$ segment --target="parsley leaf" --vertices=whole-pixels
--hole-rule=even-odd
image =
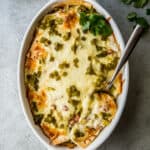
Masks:
[[[134,5],[134,7],[138,8],[142,8],[147,4],[149,0],[135,0]]]
[[[132,22],[136,20],[137,18],[137,13],[136,12],[132,12],[128,14],[127,19]]]
[[[147,30],[150,26],[146,19],[143,17],[139,17],[136,19],[136,23],[140,25]]]
[[[143,17],[141,17],[137,16],[137,13],[133,12],[132,12],[128,14],[127,19],[132,22],[136,22],[134,23],[141,25],[146,31],[150,26],[147,20]]]
[[[84,25],[87,21],[88,17],[87,17],[85,12],[81,12],[80,15],[80,24],[84,26]]]
[[[86,22],[85,23],[82,29],[84,30],[82,31],[86,31],[89,30],[90,26],[90,22],[88,21]]]

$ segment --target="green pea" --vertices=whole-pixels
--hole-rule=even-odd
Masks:
[[[62,129],[66,126],[64,124],[60,124],[60,128]]]
[[[91,40],[91,44],[93,45],[97,45],[98,39],[95,38]]]
[[[63,72],[63,74],[62,74],[64,77],[68,75],[68,73],[67,72]]]
[[[92,60],[92,56],[88,56],[88,60],[91,61]]]
[[[96,74],[93,67],[91,63],[90,64],[86,71],[86,74],[91,75],[96,75]]]
[[[84,37],[81,37],[82,42],[83,41],[86,41],[86,37],[82,36]]]
[[[59,71],[54,70],[56,71],[54,71],[51,73],[50,73],[49,77],[58,81],[59,79],[60,81],[61,77],[58,72]]]
[[[78,62],[79,64],[79,59],[77,58],[76,57],[73,61],[75,67],[78,68],[79,67]]]
[[[59,64],[59,68],[62,69],[69,68],[70,66],[70,64],[65,61],[63,63]]]
[[[50,57],[50,62],[53,62],[55,59],[55,57],[53,56]]]
[[[102,112],[101,111],[102,117],[103,119],[109,121],[109,119],[112,115],[110,113]]]
[[[41,37],[40,42],[44,44],[45,46],[49,46],[51,43],[51,41],[44,37]]]
[[[61,80],[61,78],[62,77],[58,76],[56,77],[56,81]]]
[[[58,51],[62,50],[64,45],[60,43],[55,43],[55,50]]]
[[[65,35],[63,37],[64,40],[67,41],[71,38],[71,32],[69,32],[65,33]]]
[[[59,71],[52,71],[54,72],[50,73],[50,77],[53,78],[59,75],[58,72]]]
[[[67,92],[69,97],[75,97],[73,96],[79,97],[80,95],[80,91],[75,87],[77,86],[73,85],[66,89]]]
[[[80,102],[79,100],[75,99],[70,99],[69,101],[73,106],[77,106]]]
[[[84,137],[85,134],[79,130],[76,130],[75,132],[75,136],[78,137]]]

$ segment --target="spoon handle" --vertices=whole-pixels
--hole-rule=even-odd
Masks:
[[[124,53],[121,57],[114,73],[112,77],[108,83],[107,89],[108,89],[112,86],[113,82],[115,79],[117,75],[120,71],[130,56],[134,49],[136,45],[140,38],[143,31],[143,27],[139,26],[141,25],[136,25],[136,26],[127,43],[124,50]]]

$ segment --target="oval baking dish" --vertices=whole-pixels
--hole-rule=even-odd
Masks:
[[[35,134],[46,147],[50,149],[63,149],[63,147],[56,147],[51,144],[50,143],[48,137],[45,136],[41,130],[37,125],[35,125],[33,118],[28,101],[27,97],[26,96],[26,88],[24,83],[25,79],[24,74],[25,74],[24,70],[25,70],[24,65],[26,60],[26,56],[27,52],[30,48],[33,41],[33,39],[35,35],[35,30],[37,26],[43,17],[48,13],[49,13],[53,6],[57,3],[61,3],[64,1],[62,0],[54,0],[49,2],[37,13],[37,14],[32,21],[28,28],[26,32],[21,46],[19,59],[18,64],[18,85],[19,95],[21,102],[22,107],[26,118],[31,128]],[[87,146],[86,149],[95,149],[103,143],[110,135],[116,126],[120,118],[124,108],[126,100],[128,90],[129,74],[129,69],[128,64],[126,64],[122,72],[122,79],[123,83],[122,92],[117,99],[117,111],[113,119],[109,125],[100,132],[100,133],[92,143]],[[112,18],[106,10],[99,4],[95,1],[91,0],[85,0],[85,2],[87,2],[93,5],[97,12],[103,15],[109,22],[111,26],[116,40],[119,45],[121,52],[122,54],[123,52],[124,46],[124,42],[121,34],[116,24]],[[79,149],[81,148],[77,147],[73,149]]]

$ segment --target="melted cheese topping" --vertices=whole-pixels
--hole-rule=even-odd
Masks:
[[[40,125],[43,131],[50,139],[52,143],[56,145],[61,144],[73,146],[78,145],[82,147],[85,147],[90,144],[102,129],[110,123],[114,116],[117,109],[116,103],[114,101],[121,92],[121,76],[119,76],[110,92],[111,96],[107,94],[103,93],[100,94],[94,91],[101,89],[104,82],[110,78],[115,68],[120,55],[118,46],[113,35],[104,40],[101,36],[95,36],[89,32],[84,33],[80,24],[79,21],[80,16],[79,11],[83,5],[67,5],[62,7],[54,9],[54,11],[44,17],[37,29],[33,43],[27,54],[25,66],[25,82],[29,101],[34,118],[36,124]],[[94,138],[89,139],[92,130]]]

